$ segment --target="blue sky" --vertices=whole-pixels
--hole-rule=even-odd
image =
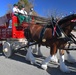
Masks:
[[[0,16],[3,16],[5,13],[6,15],[6,13],[8,9],[8,4],[12,4],[13,6],[13,4],[18,2],[18,0],[0,0]]]
[[[46,15],[48,10],[52,11],[53,9],[53,11],[56,10],[58,12],[66,14],[70,14],[70,12],[76,12],[76,0],[34,0],[34,9],[39,15],[44,16]],[[18,0],[5,0],[7,1],[3,0],[0,0],[0,16],[3,16],[5,14],[8,9],[8,4],[12,4],[13,6],[13,4],[18,2]]]

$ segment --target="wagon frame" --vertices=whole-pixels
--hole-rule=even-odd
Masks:
[[[3,47],[3,50],[2,51],[6,58],[7,57],[11,57],[15,49],[16,52],[19,48],[26,46],[25,45],[27,44],[27,40],[25,36],[24,35],[24,27],[20,26],[17,26],[16,27],[16,23],[18,25],[19,23],[18,24],[19,21],[17,16],[13,15],[12,16],[12,17],[10,21],[11,23],[11,28],[9,25],[8,27],[4,25],[2,26],[0,26],[0,44],[1,46],[0,47]],[[28,23],[27,22],[25,28],[28,28],[26,27],[30,24]]]

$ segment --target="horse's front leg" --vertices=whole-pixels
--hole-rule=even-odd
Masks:
[[[56,51],[56,54],[52,55],[51,60],[53,62],[58,63],[58,59],[56,55],[57,53]]]
[[[70,63],[75,63],[76,61],[68,50],[66,51],[67,55],[66,60]]]
[[[45,71],[47,68],[47,64],[50,63],[48,62],[52,60],[52,56],[53,58],[57,51],[57,49],[56,45],[52,45],[54,46],[50,47],[50,55],[42,62],[41,69],[42,67]]]
[[[60,65],[60,70],[63,72],[69,73],[70,71],[66,65],[65,66],[64,59],[64,50],[60,50],[59,52],[60,56],[60,61],[59,59]]]

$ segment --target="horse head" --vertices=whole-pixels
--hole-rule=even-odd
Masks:
[[[58,25],[62,28],[65,33],[67,33],[67,35],[71,32],[76,25],[76,14],[72,14],[70,15],[65,17],[61,19],[58,23]]]

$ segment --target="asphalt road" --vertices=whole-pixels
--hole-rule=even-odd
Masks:
[[[26,61],[25,59],[26,51],[20,51],[12,56],[11,58],[5,58],[1,52],[0,54],[0,75],[68,75],[65,73],[61,72],[59,68],[59,64],[58,64],[51,62],[48,64],[48,69],[46,70],[41,69],[40,66],[41,62],[48,56],[49,56],[49,49],[45,47],[42,46],[41,49],[43,56],[44,57],[40,57],[36,55],[34,55],[36,58],[36,60],[38,64],[36,65],[31,65],[30,62]],[[67,65],[71,72],[70,71],[69,75],[76,75],[76,63],[72,64],[69,63],[65,61],[66,66]],[[71,51],[71,55],[76,59],[76,51]],[[65,54],[65,59],[66,57],[66,52]],[[57,56],[59,59],[58,53]]]
[[[5,58],[2,54],[1,52],[0,54],[0,75],[68,75],[65,73],[61,72],[58,66],[59,65],[52,62],[51,61],[48,65],[48,69],[46,70],[41,69],[40,66],[41,62],[49,55],[49,49],[48,49],[45,47],[41,47],[41,50],[43,54],[43,57],[40,57],[36,55],[34,55],[36,58],[36,62],[37,60],[38,65],[31,65],[30,62],[26,61],[25,59],[26,51],[21,51],[15,54],[10,58]],[[68,66],[71,71],[69,74],[70,75],[76,75],[76,63],[72,64],[71,64],[67,62],[65,62],[67,66]],[[71,51],[72,56],[76,59],[76,51]],[[58,58],[58,53],[57,56]],[[66,53],[65,56],[66,58]]]

